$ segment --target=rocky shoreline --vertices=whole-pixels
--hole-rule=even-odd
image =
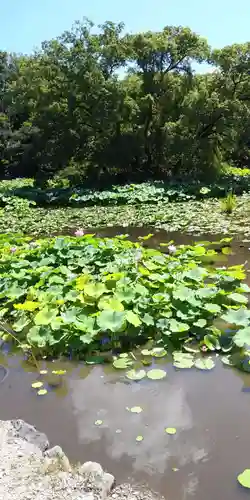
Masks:
[[[104,500],[108,499],[127,500],[160,500],[156,495],[146,490],[126,484],[116,486],[114,476],[104,471],[99,463],[87,462],[82,465],[72,466],[62,449],[58,446],[51,448],[46,435],[38,431],[32,426],[21,420],[12,421],[0,421],[0,500]]]

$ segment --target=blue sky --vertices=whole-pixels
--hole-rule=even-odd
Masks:
[[[186,25],[203,36],[207,37],[213,47],[220,47],[237,42],[241,43],[250,40],[249,24],[250,20],[250,0],[116,0],[2,0],[0,12],[0,50],[29,53],[43,41],[53,38],[61,34],[65,29],[69,29],[75,20],[79,20],[86,16],[98,24],[106,20],[117,21],[124,21],[128,31],[158,30],[167,25]]]

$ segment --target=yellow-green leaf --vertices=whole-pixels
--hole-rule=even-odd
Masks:
[[[129,323],[136,327],[140,326],[141,325],[141,321],[138,315],[136,314],[132,311],[128,311],[126,315],[126,318]]]
[[[145,438],[141,435],[139,435],[136,437],[136,441],[139,442],[143,441],[144,439]]]
[[[31,311],[33,311],[39,308],[39,302],[27,301],[23,302],[25,303],[14,304],[14,308],[18,310]]]
[[[170,435],[172,435],[176,434],[177,430],[176,432],[176,428],[173,428],[169,427],[165,429],[165,432]]]
[[[48,391],[45,389],[40,389],[37,393],[38,396],[42,396],[47,394]]]
[[[31,384],[32,388],[33,388],[37,389],[42,387],[43,385],[43,383],[38,381],[39,382],[35,382]]]

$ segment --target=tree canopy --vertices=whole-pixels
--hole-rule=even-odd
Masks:
[[[96,28],[87,18],[83,23],[77,22],[70,31],[66,31],[58,38],[43,43],[40,49],[30,55],[17,55],[0,52],[0,154],[1,176],[33,176],[39,183],[57,174],[74,175],[77,179],[91,184],[175,177],[211,177],[218,172],[224,162],[240,167],[250,167],[250,138],[247,133],[250,122],[250,42],[228,46],[221,49],[211,50],[206,40],[186,27],[176,26],[166,26],[162,31],[131,34],[126,33],[123,23],[107,22]],[[208,63],[214,71],[204,73],[195,72],[194,67],[200,63]]]

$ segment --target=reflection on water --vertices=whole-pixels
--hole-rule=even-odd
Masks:
[[[236,476],[250,465],[250,435],[249,430],[250,408],[250,375],[223,366],[217,357],[214,371],[205,373],[194,370],[176,371],[170,364],[166,364],[167,378],[159,382],[144,380],[140,382],[125,383],[119,373],[107,370],[100,366],[93,367],[68,362],[42,363],[41,368],[49,371],[41,377],[49,391],[45,397],[38,397],[30,385],[38,376],[14,354],[1,354],[0,363],[9,368],[9,375],[0,386],[0,419],[23,418],[47,434],[52,445],[60,444],[72,461],[94,460],[100,462],[104,467],[115,475],[118,482],[131,480],[145,484],[162,494],[168,499],[187,500],[191,498],[206,500],[216,499],[239,500],[247,493],[237,485]],[[233,246],[233,255],[229,256],[230,264],[241,263],[248,259],[249,252],[247,247],[239,247],[236,242]],[[51,372],[60,368],[67,371],[56,387],[51,378]],[[141,414],[131,414],[125,407],[140,406],[144,409]],[[164,432],[165,427],[175,427],[178,431],[171,437]],[[141,434],[145,439],[138,444],[135,438]],[[95,420],[103,420],[101,427],[95,426]],[[169,237],[165,235],[160,235],[161,241],[168,241]],[[159,235],[155,235],[155,246],[159,243]],[[148,230],[141,231],[142,235],[147,234]]]
[[[159,382],[145,381],[138,383],[125,384],[117,373],[107,374],[99,365],[88,370],[88,375],[83,379],[83,366],[68,364],[67,374],[63,378],[62,387],[55,388],[44,397],[38,397],[31,387],[35,373],[21,370],[17,356],[9,357],[9,376],[0,387],[1,398],[0,419],[22,418],[36,426],[47,434],[52,445],[60,444],[72,461],[94,460],[100,462],[116,476],[118,482],[130,480],[146,484],[168,498],[191,498],[207,500],[224,497],[228,500],[239,500],[243,494],[236,481],[237,474],[249,465],[249,433],[250,395],[242,392],[242,388],[250,386],[250,376],[223,366],[217,357],[214,371],[205,373],[194,370],[177,371],[167,363],[167,378]],[[140,406],[144,409],[141,414],[132,414],[125,407]],[[171,437],[164,432],[165,427],[176,427],[177,433]],[[136,442],[136,435],[143,435],[144,439],[140,444]],[[95,426],[95,420],[103,420],[101,427]],[[55,367],[52,363],[46,365],[49,372]]]

